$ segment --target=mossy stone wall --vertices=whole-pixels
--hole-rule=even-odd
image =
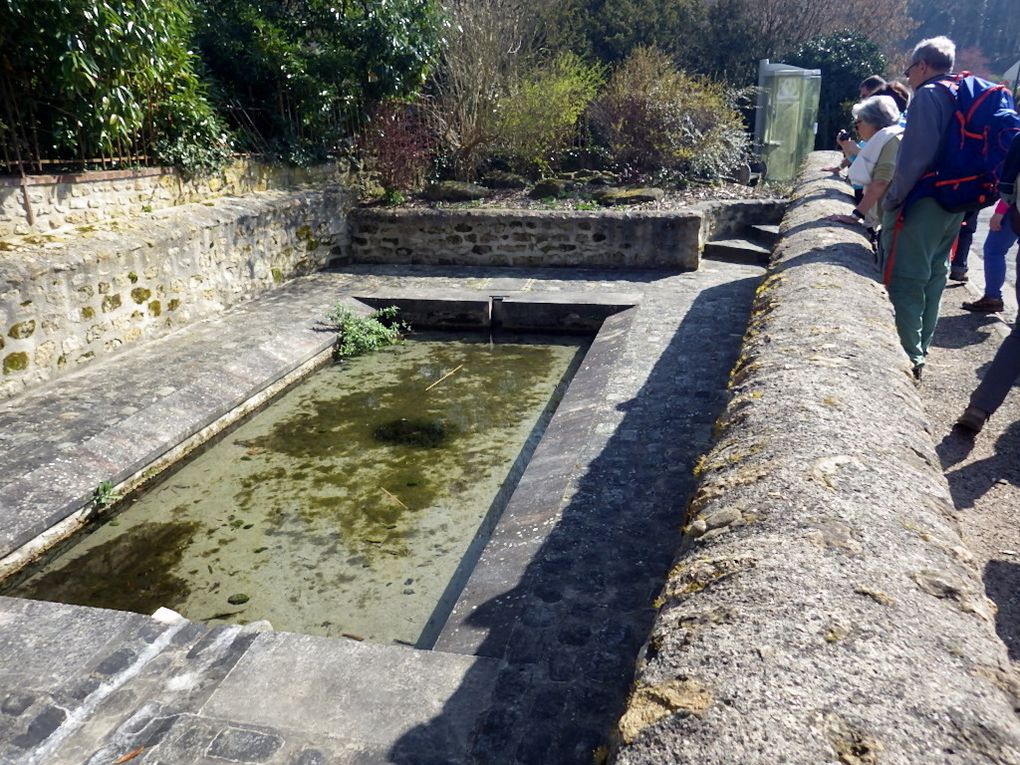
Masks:
[[[270,192],[177,207],[81,230],[8,239],[0,255],[0,399],[6,398],[142,340],[155,338],[191,321],[199,320],[270,290],[290,278],[323,268],[333,259],[342,258],[346,250],[346,214],[351,196],[339,185],[316,191]]]

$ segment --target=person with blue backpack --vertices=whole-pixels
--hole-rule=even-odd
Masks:
[[[922,40],[913,50],[911,61],[904,74],[914,91],[892,181],[885,199],[880,252],[883,279],[893,306],[900,341],[911,362],[914,379],[920,381],[935,328],[949,268],[949,253],[958,235],[965,212],[988,206],[997,200],[997,174],[1013,136],[1020,131],[1020,120],[1015,111],[1011,95],[1004,88],[966,74],[953,74],[955,44],[945,36]]]

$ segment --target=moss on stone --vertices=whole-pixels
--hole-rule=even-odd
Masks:
[[[139,276],[133,271],[128,274],[128,278],[129,280],[132,284],[137,283]]]
[[[33,320],[29,320],[17,323],[11,326],[8,332],[8,336],[14,339],[24,339],[29,337],[35,332],[36,326],[36,322]]]
[[[284,280],[284,278],[282,270],[278,268],[272,268],[271,271],[272,277],[274,282],[278,284],[282,283]]]
[[[7,355],[4,359],[3,364],[3,372],[5,375],[23,371],[28,367],[29,359],[27,352],[16,352]]]
[[[145,288],[138,287],[131,290],[131,297],[135,303],[140,305],[148,301],[151,296],[151,291]]]
[[[111,287],[110,283],[106,282],[99,282],[97,286],[98,293],[104,295],[109,294]]]
[[[148,309],[151,316],[156,317],[161,316],[162,309],[160,301],[155,300],[148,303]]]
[[[120,307],[122,303],[120,294],[114,294],[110,295],[108,294],[103,299],[101,305],[101,309],[105,314]]]
[[[95,309],[91,306],[86,306],[81,309],[80,315],[83,320],[89,320],[95,317]]]
[[[179,299],[174,298],[168,302],[167,311],[175,311],[180,307],[181,303]]]

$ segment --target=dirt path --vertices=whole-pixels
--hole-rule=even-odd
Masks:
[[[921,391],[956,507],[964,539],[979,565],[987,594],[997,605],[996,630],[1008,649],[1014,667],[1020,675],[1020,390],[1014,390],[980,435],[972,439],[951,429],[1009,328],[998,318],[964,312],[959,305],[965,300],[973,300],[977,291],[951,282],[944,293],[942,314]],[[984,241],[980,233],[974,244]]]

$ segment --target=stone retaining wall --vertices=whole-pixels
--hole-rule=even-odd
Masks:
[[[171,208],[90,230],[79,229],[65,234],[35,235],[8,242],[0,250],[0,400],[137,341],[156,337],[185,323],[206,317],[264,292],[294,276],[320,269],[347,250],[345,214],[352,200],[339,186],[317,191],[271,192]]]
[[[362,263],[490,266],[581,266],[607,268],[663,268],[690,270],[698,268],[703,213],[698,211],[648,212],[411,209],[401,210],[360,209],[351,214],[352,261]]]
[[[204,200],[215,196],[294,188],[303,184],[335,181],[340,178],[340,169],[334,165],[305,169],[238,159],[215,176],[186,180],[172,168],[149,168],[54,175],[38,175],[25,177],[0,176],[0,237],[35,232],[46,232],[68,226],[82,225]]]
[[[400,210],[358,209],[351,214],[352,262],[365,263],[490,266],[575,266],[609,268],[660,268],[691,271],[699,266],[701,249],[707,240],[724,236],[743,236],[747,224],[778,224],[787,201],[770,199],[711,202],[676,211],[593,211],[404,209]]]
[[[761,286],[741,358],[732,374],[732,400],[719,423],[718,441],[699,468],[701,486],[689,508],[684,547],[658,600],[660,610],[637,673],[633,693],[621,723],[617,764],[712,763],[1020,763],[1020,727],[1006,650],[994,633],[994,606],[985,596],[979,573],[960,538],[953,505],[925,416],[866,242],[858,230],[825,221],[825,215],[850,209],[848,187],[819,171],[835,154],[811,156],[786,219],[771,274]]]

